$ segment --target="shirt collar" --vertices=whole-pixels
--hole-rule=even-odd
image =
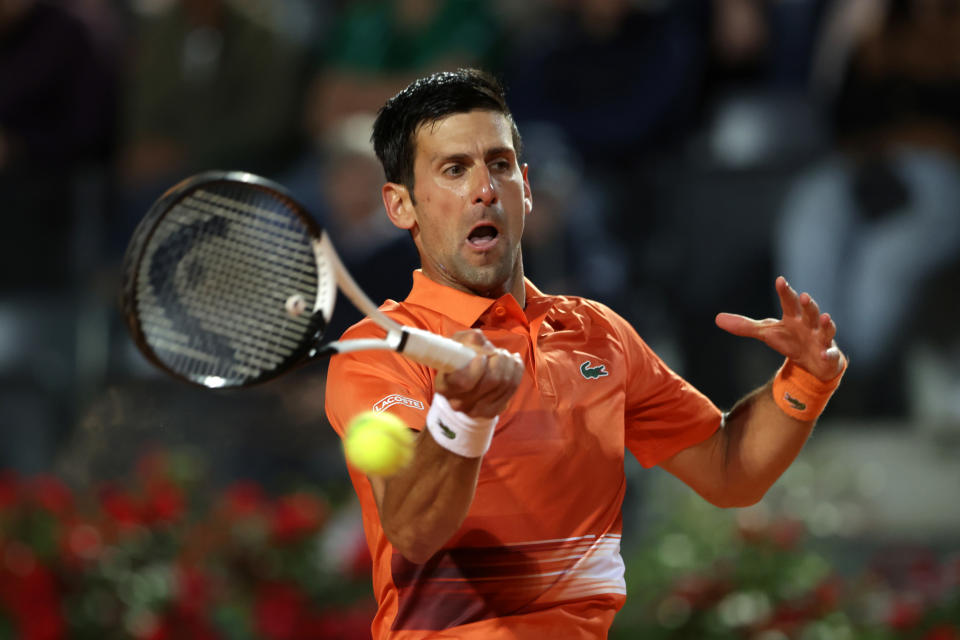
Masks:
[[[413,288],[404,302],[432,310],[448,317],[460,324],[470,328],[498,299],[487,298],[455,289],[432,280],[423,273],[421,269],[413,271]],[[524,282],[528,310],[539,307],[546,296],[525,277]],[[512,299],[512,295],[508,293],[498,300],[502,300],[508,297]]]

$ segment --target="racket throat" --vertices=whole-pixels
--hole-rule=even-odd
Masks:
[[[384,338],[350,339],[328,343],[317,347],[311,351],[310,357],[321,357],[366,350],[387,350],[401,352],[406,347],[407,335],[406,331],[400,332],[388,332]]]

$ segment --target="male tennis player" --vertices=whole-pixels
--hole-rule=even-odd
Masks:
[[[373,142],[387,178],[382,190],[387,215],[396,226],[410,231],[422,262],[404,302],[387,302],[382,309],[398,321],[454,337],[478,352],[465,368],[443,376],[391,352],[365,351],[333,358],[329,370],[326,412],[337,433],[361,410],[391,411],[419,432],[411,465],[391,478],[366,477],[351,468],[351,478],[362,505],[365,530],[374,561],[373,585],[379,608],[372,626],[374,639],[605,638],[615,613],[625,601],[624,565],[619,552],[626,448],[647,468],[659,464],[717,506],[746,506],[757,502],[797,455],[843,372],[846,361],[834,342],[835,326],[806,293],[798,295],[782,277],[775,282],[784,317],[760,320],[720,313],[716,324],[734,334],[760,339],[787,358],[771,382],[747,395],[727,414],[669,369],[623,319],[601,304],[576,297],[545,294],[524,278],[520,236],[534,203],[526,166],[519,163],[520,137],[496,80],[478,71],[461,70],[419,79],[385,103],[374,127]],[[367,319],[348,330],[346,338],[371,337],[381,331]]]

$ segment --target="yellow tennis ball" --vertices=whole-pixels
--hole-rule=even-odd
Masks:
[[[414,436],[402,420],[387,412],[377,413],[370,411],[355,416],[349,423],[343,443],[345,455],[350,464],[366,474],[388,476],[396,473],[410,462],[413,454]]]

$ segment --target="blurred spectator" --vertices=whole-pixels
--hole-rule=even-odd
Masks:
[[[366,294],[378,305],[387,299],[402,300],[412,287],[411,271],[419,267],[419,258],[414,244],[408,233],[394,226],[385,213],[381,193],[384,179],[382,169],[375,156],[370,138],[374,119],[372,114],[356,113],[341,120],[331,127],[320,149],[321,159],[320,173],[316,177],[321,211],[334,239],[337,250],[348,270]],[[335,338],[363,316],[346,298],[341,298],[328,331],[328,338]]]
[[[35,472],[45,470],[70,419],[72,377],[76,366],[73,316],[80,288],[91,264],[81,262],[77,236],[101,231],[97,220],[105,201],[82,197],[103,184],[114,146],[117,87],[111,32],[102,29],[109,23],[86,19],[100,16],[92,6],[81,16],[71,4],[38,0],[0,0],[0,205],[4,226],[0,251],[0,404],[0,436],[5,444],[0,452],[0,466]]]
[[[346,4],[330,29],[331,40],[321,51],[320,67],[311,89],[310,107],[307,115],[308,125],[315,137],[320,137],[335,123],[345,116],[355,112],[374,112],[389,98],[415,78],[428,72],[465,66],[477,66],[492,70],[498,66],[497,53],[501,37],[500,25],[488,3],[481,0],[362,0]]]
[[[733,88],[765,87],[775,89],[806,89],[809,77],[813,50],[822,16],[830,0],[793,0],[786,2],[771,0],[712,0],[712,18],[710,22],[711,53],[707,80],[709,93],[723,92]]]
[[[155,197],[172,183],[202,169],[236,169],[269,174],[283,170],[299,154],[302,135],[299,125],[306,56],[296,40],[275,25],[275,14],[268,3],[252,0],[241,4],[224,0],[170,0],[159,3],[142,3],[134,17],[132,52],[126,83],[123,148],[121,167],[127,199],[127,212],[135,224]]]
[[[602,219],[605,203],[604,195],[587,181],[582,160],[559,129],[546,123],[534,122],[523,125],[523,161],[529,164],[529,177],[534,195],[533,212],[526,218],[523,239],[524,271],[539,288],[548,293],[561,291],[602,300],[611,300],[622,294],[625,285],[627,257],[622,246],[606,233]]]
[[[75,221],[74,190],[79,169],[106,165],[114,146],[117,88],[114,52],[107,34],[95,31],[91,24],[72,11],[68,4],[35,0],[0,0],[0,198],[5,226],[0,273],[0,288],[9,291],[35,291],[39,288],[64,287],[70,284],[73,254],[71,235]]]
[[[887,3],[840,0],[827,27],[816,75],[831,102],[837,138],[837,152],[798,178],[784,206],[776,238],[777,265],[794,286],[813,292],[820,306],[835,316],[839,329],[838,339],[851,358],[851,384],[859,380],[861,395],[854,394],[855,387],[842,394],[854,402],[857,413],[904,413],[902,359],[913,329],[921,328],[916,312],[925,283],[948,267],[960,264],[960,106],[960,7],[954,0],[892,0]]]
[[[317,70],[312,82],[304,116],[316,149],[287,180],[330,227],[348,270],[374,302],[403,298],[411,287],[410,273],[420,262],[410,236],[393,226],[385,214],[380,193],[384,178],[370,142],[373,113],[390,97],[418,76],[433,70],[463,66],[495,67],[501,31],[492,9],[482,0],[365,0],[343,4],[329,28],[330,39],[317,48]],[[328,332],[333,338],[362,317],[346,300],[339,304]],[[394,265],[385,271],[383,264]]]
[[[701,84],[705,49],[703,34],[706,16],[702,3],[685,0],[663,3],[637,3],[626,0],[602,0],[595,2],[556,2],[544,4],[534,21],[525,20],[519,29],[514,29],[504,77],[513,111],[522,131],[558,131],[569,151],[559,156],[556,143],[547,143],[546,152],[536,148],[539,141],[532,139],[529,148],[534,195],[534,212],[528,221],[532,228],[525,249],[531,273],[542,273],[550,254],[568,262],[561,275],[576,278],[572,291],[597,298],[633,319],[631,299],[643,297],[636,289],[628,290],[629,258],[625,248],[632,234],[647,230],[653,213],[638,203],[636,168],[647,158],[681,138],[695,112]],[[576,178],[561,183],[550,179],[550,172],[564,164],[575,168]],[[544,234],[539,219],[555,224],[554,215],[566,220],[550,234]]]
[[[548,14],[528,33],[518,36],[511,52],[511,63],[505,71],[514,116],[521,121],[545,121],[560,127],[587,164],[597,174],[633,165],[639,156],[658,143],[675,141],[675,136],[689,123],[701,82],[704,53],[702,30],[705,13],[700,3],[683,0],[657,4],[655,9],[625,0],[600,0],[593,2],[558,3],[558,7]]]

